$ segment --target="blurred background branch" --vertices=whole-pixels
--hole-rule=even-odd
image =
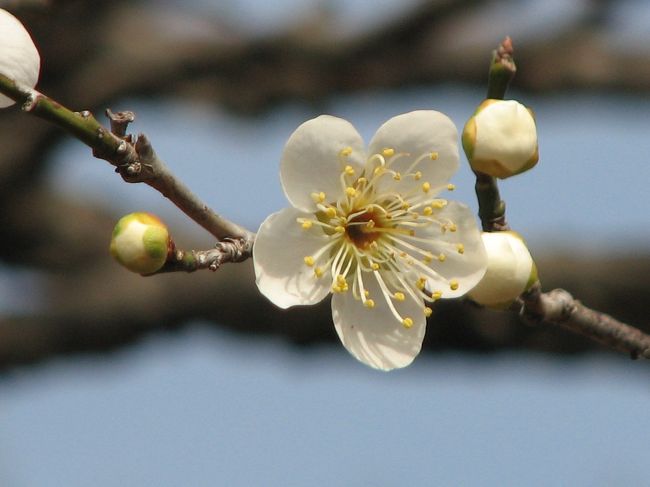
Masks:
[[[411,9],[371,27],[349,32],[339,27],[343,21],[326,4],[300,23],[266,35],[248,34],[233,27],[226,16],[208,16],[172,3],[136,1],[16,0],[0,3],[21,18],[33,34],[44,61],[39,89],[76,110],[89,109],[96,114],[128,97],[159,100],[171,97],[226,109],[248,118],[288,102],[308,103],[317,108],[333,95],[446,83],[485,86],[490,48],[508,32],[515,37],[518,63],[516,90],[547,94],[566,89],[645,94],[650,90],[650,48],[614,42],[612,1],[585,1],[564,24],[538,27],[539,33],[520,41],[489,15],[495,2],[475,0],[442,0],[413,3]],[[5,314],[0,320],[0,366],[4,369],[68,353],[109,351],[156,331],[177,329],[199,319],[243,333],[282,336],[296,344],[305,345],[336,339],[326,302],[317,309],[278,311],[257,292],[250,263],[224,267],[217,274],[161,275],[146,279],[128,273],[112,262],[107,250],[116,210],[54,192],[46,182],[54,154],[66,134],[15,109],[0,112],[0,214],[0,259],[9,270],[36,272],[43,287],[23,290],[34,304],[26,311]],[[589,306],[650,331],[650,322],[645,304],[650,286],[650,254],[631,257],[558,255],[550,249],[545,257],[536,257],[545,288],[563,287]],[[570,354],[592,348],[594,344],[558,329],[525,326],[513,315],[480,310],[457,301],[436,306],[425,344],[427,351],[451,348],[483,352],[512,348],[523,348]],[[183,243],[184,248],[206,248],[204,244]],[[280,153],[269,155],[269,164],[277,164]],[[98,163],[88,153],[88,165]]]

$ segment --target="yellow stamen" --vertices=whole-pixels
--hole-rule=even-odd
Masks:
[[[459,288],[459,284],[457,280],[453,279],[452,279],[449,284],[451,290],[456,290]]]
[[[447,190],[452,191],[456,189],[456,186],[454,184],[450,183],[447,186]]]
[[[443,208],[447,205],[447,201],[442,199],[436,199],[431,202],[431,206],[438,209],[442,209]]]
[[[371,265],[372,270],[379,270],[380,266],[378,263],[373,262]]]
[[[347,165],[344,170],[345,174],[349,176],[353,176],[355,173],[355,171],[353,167],[349,165]]]
[[[422,177],[422,173],[419,171],[418,171],[414,174],[414,178],[416,181],[421,179]]]
[[[440,262],[444,262],[446,259],[446,255],[444,253],[440,253],[438,256],[438,261]]]
[[[303,220],[301,223],[301,225],[302,229],[306,230],[310,229],[313,225],[313,222],[310,220]]]
[[[424,307],[424,314],[426,318],[430,317],[432,313],[432,309],[429,307]]]
[[[345,147],[340,151],[340,155],[345,157],[351,155],[352,151],[352,148],[350,147]]]
[[[375,307],[375,303],[374,300],[370,299],[367,299],[364,303],[364,304],[367,308],[371,309]]]
[[[387,158],[393,156],[395,152],[394,149],[390,148],[384,148],[382,151],[382,153],[383,157]]]
[[[431,152],[430,157],[431,160],[437,160],[439,156],[438,152]]]
[[[424,216],[428,216],[432,215],[433,211],[433,209],[429,206],[427,206],[423,208],[423,214]]]
[[[440,300],[442,296],[442,292],[440,291],[434,291],[431,296],[431,298],[435,301]]]
[[[356,196],[357,192],[357,191],[355,188],[351,187],[347,187],[345,191],[347,195],[347,196],[352,197]]]
[[[340,226],[336,226],[334,230],[338,233],[345,233],[345,227],[338,225]]]
[[[460,243],[458,243],[456,247],[459,254],[464,254],[465,251],[464,244]]]
[[[330,206],[325,210],[326,216],[329,218],[333,218],[336,216],[337,212],[336,208]]]
[[[421,291],[425,289],[426,282],[426,278],[422,277],[420,277],[416,283],[416,287]]]
[[[396,181],[400,181],[402,177],[400,173],[398,172],[396,172],[393,177],[394,180]]]
[[[427,193],[430,191],[431,187],[430,183],[429,182],[425,182],[422,184],[422,188],[423,192]]]
[[[321,267],[318,267],[314,268],[314,275],[318,278],[322,277],[324,273],[324,271]]]
[[[402,322],[403,326],[408,329],[412,327],[413,325],[414,324],[412,319],[408,317],[407,317],[402,320]]]
[[[405,300],[405,296],[404,293],[400,292],[396,292],[394,295],[394,298],[398,301],[403,301]]]
[[[314,202],[317,203],[322,203],[325,201],[326,197],[325,193],[324,192],[321,192],[317,193],[311,193],[311,197]]]
[[[305,257],[304,258],[304,262],[307,266],[312,267],[315,263],[315,258],[314,260],[313,256],[307,256]]]

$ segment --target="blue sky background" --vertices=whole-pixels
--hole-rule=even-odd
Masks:
[[[0,485],[23,487],[62,486],[286,486],[565,485],[578,486],[643,485],[648,483],[650,412],[650,368],[615,354],[562,359],[532,354],[507,353],[491,356],[452,354],[419,357],[410,368],[386,374],[364,368],[339,347],[326,346],[295,350],[280,340],[235,337],[197,324],[178,334],[156,336],[113,354],[63,359],[0,376]],[[647,254],[650,229],[648,211],[650,101],[634,97],[568,93],[540,97],[510,93],[534,108],[538,119],[541,158],[537,169],[501,184],[511,224],[525,236],[535,256],[561,248],[574,253]],[[159,104],[126,99],[113,109],[134,109],[139,116],[133,130],[147,132],[161,157],[211,206],[228,217],[255,229],[266,215],[286,205],[278,180],[278,161],[286,138],[302,121],[318,114],[299,104],[284,106],[254,119],[235,117],[212,107],[191,106],[172,100]],[[111,204],[118,215],[135,210],[155,211],[168,220],[177,236],[187,232],[211,240],[150,188],[125,184],[76,142],[61,145],[51,176],[52,185],[81,199]],[[484,95],[482,89],[459,86],[442,86],[332,98],[323,111],[348,118],[368,140],[376,128],[390,116],[414,109],[434,108],[449,114],[460,128]],[[250,30],[280,28],[287,19],[253,1],[221,3]],[[369,0],[329,3],[345,12],[346,23],[360,26]],[[464,165],[455,179],[458,198],[475,207],[471,173]],[[631,9],[635,2],[621,2],[620,24],[642,28],[643,8]],[[30,275],[4,275],[0,281],[0,290],[7,290],[18,281],[29,283]],[[378,3],[368,23],[392,13],[390,3]],[[0,310],[19,306],[19,299],[0,298]],[[547,2],[519,2],[528,19],[537,4]],[[487,52],[503,34],[498,32],[486,44]],[[284,0],[287,9],[296,3]]]

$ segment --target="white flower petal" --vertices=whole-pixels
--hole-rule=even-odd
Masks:
[[[287,141],[282,158],[280,171],[282,186],[287,197],[293,206],[304,211],[314,211],[315,207],[311,194],[324,192],[327,203],[335,202],[345,191],[340,182],[340,175],[346,165],[352,166],[358,175],[365,162],[366,158],[363,141],[356,129],[347,120],[327,115],[322,115],[304,123],[297,128]],[[352,149],[348,155],[341,155],[347,149]]]
[[[19,20],[4,9],[0,9],[0,73],[16,82],[18,86],[33,88],[37,83],[40,67],[40,56],[29,34]],[[0,109],[15,104],[13,100],[0,94]]]
[[[355,300],[350,292],[332,295],[332,313],[336,330],[345,348],[357,359],[368,366],[382,370],[388,370],[404,367],[410,364],[420,351],[426,328],[426,321],[423,310],[425,306],[410,299],[395,304],[401,315],[413,319],[413,325],[409,329],[403,326],[390,311],[377,282],[370,273],[363,283],[376,304],[372,309],[364,306],[360,300]]]
[[[443,223],[451,222],[455,227],[455,232],[448,229],[443,231],[441,226],[434,225],[418,231],[417,235],[425,239],[426,243],[421,244],[423,249],[429,251],[435,257],[444,254],[444,260],[433,259],[431,266],[438,275],[437,279],[429,279],[427,285],[428,289],[433,292],[440,291],[443,298],[453,298],[461,296],[470,291],[481,279],[486,271],[487,259],[486,253],[476,219],[470,209],[463,204],[451,201],[436,216]],[[455,281],[458,285],[455,290],[451,284]]]
[[[384,149],[394,149],[395,155],[388,159],[390,169],[400,172],[403,176],[409,169],[415,160],[422,157],[421,161],[411,172],[420,171],[421,177],[416,184],[429,183],[433,194],[446,185],[452,175],[457,171],[459,164],[458,135],[456,127],[449,117],[439,112],[431,110],[422,110],[407,113],[391,118],[380,127],[369,144],[368,155],[381,154]],[[404,192],[401,186],[413,184],[413,178],[404,178],[397,184],[391,177],[383,177],[380,182],[379,187],[383,190],[395,188],[399,191]],[[435,160],[431,159],[431,154],[435,154]]]
[[[322,300],[330,291],[331,279],[327,273],[318,279],[315,275],[313,269],[305,264],[304,257],[311,255],[327,243],[327,238],[318,227],[305,231],[295,219],[303,217],[314,218],[312,214],[307,214],[293,208],[286,208],[269,216],[262,224],[257,234],[253,250],[253,255],[257,286],[261,292],[276,305],[282,308],[298,305],[314,304]]]

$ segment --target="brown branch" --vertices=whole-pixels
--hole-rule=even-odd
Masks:
[[[10,79],[0,74],[0,91],[22,105],[23,111],[43,119],[63,129],[91,148],[95,157],[103,159],[113,165],[125,181],[131,183],[145,183],[157,190],[171,201],[189,217],[218,239],[234,238],[242,241],[241,250],[245,253],[240,257],[240,261],[250,256],[254,239],[254,233],[220,216],[205,204],[179,179],[171,172],[167,166],[156,154],[147,137],[141,133],[136,139],[131,135],[125,135],[129,123],[136,117],[132,112],[122,112],[115,114],[108,109],[106,113],[111,123],[111,131],[104,128],[89,111],[73,112],[56,101],[37,91],[18,86]]]
[[[563,289],[556,289],[546,293],[541,293],[541,286],[538,284],[522,296],[523,303],[522,316],[527,320],[535,323],[546,322],[557,324],[595,340],[613,349],[628,353],[633,359],[640,358],[650,359],[650,335],[644,333],[640,330],[624,323],[604,313],[588,308]]]

